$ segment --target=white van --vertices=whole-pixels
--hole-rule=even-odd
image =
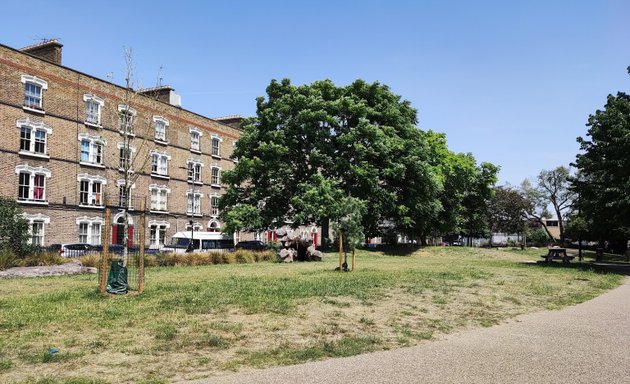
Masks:
[[[193,232],[192,243],[192,252],[213,252],[234,251],[234,240],[229,236],[216,232]],[[163,251],[179,253],[184,253],[189,250],[189,247],[191,243],[191,232],[187,231],[188,232],[178,232],[172,237],[171,244],[164,246]]]

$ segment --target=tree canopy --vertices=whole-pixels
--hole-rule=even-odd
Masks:
[[[593,234],[601,239],[609,239],[616,236],[625,239],[630,236],[630,95],[620,91],[616,96],[609,94],[604,110],[598,110],[588,118],[588,138],[578,137],[577,140],[580,145],[582,153],[578,154],[574,165],[578,168],[580,177],[572,179],[573,187],[578,194],[578,204],[582,217],[587,217],[592,224]],[[630,75],[630,66],[627,71]]]
[[[417,129],[417,112],[408,102],[392,92],[386,85],[358,80],[347,86],[338,87],[328,80],[297,86],[286,80],[272,82],[267,88],[267,98],[257,98],[257,116],[247,120],[233,155],[238,161],[234,169],[224,173],[223,180],[230,186],[220,201],[227,230],[254,230],[276,227],[290,222],[294,227],[331,220],[367,236],[381,236],[385,222],[399,232],[416,233],[424,236],[435,232],[441,216],[448,210],[441,198],[448,183],[458,183],[455,176],[465,179],[454,200],[477,196],[480,186],[496,181],[496,167],[477,166],[472,155],[456,155],[447,150],[444,135]],[[476,204],[467,207],[470,214]],[[350,226],[349,217],[355,222]]]

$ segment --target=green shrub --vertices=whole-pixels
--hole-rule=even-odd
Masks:
[[[145,267],[153,267],[158,266],[158,255],[149,255],[145,254],[144,263],[145,263]]]
[[[22,259],[16,261],[16,265],[24,267],[41,266],[61,265],[69,262],[73,259],[64,258],[60,256],[57,252],[37,252],[26,257]]]
[[[236,250],[233,255],[237,263],[241,264],[248,263],[253,263],[255,259],[254,255],[253,254],[254,252],[243,250]]]
[[[33,253],[35,249],[29,242],[29,226],[28,222],[22,215],[22,210],[14,199],[0,196],[0,250],[8,250],[16,256],[22,258],[27,256]]]
[[[0,270],[4,270],[13,267],[17,258],[14,253],[9,250],[5,249],[1,250],[0,251]]]
[[[214,265],[220,264],[222,263],[222,259],[221,252],[210,252],[209,255],[210,263]]]
[[[86,255],[79,258],[79,260],[83,266],[88,267],[98,268],[101,257],[101,256],[102,255],[93,253],[93,254]]]
[[[527,240],[529,244],[541,246],[549,244],[552,240],[548,235],[544,229],[539,229],[535,231],[534,231],[528,236]]]

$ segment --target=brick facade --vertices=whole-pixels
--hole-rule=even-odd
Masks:
[[[137,112],[134,122],[134,136],[131,145],[137,149],[133,155],[135,184],[132,193],[136,210],[129,213],[134,224],[138,219],[138,199],[146,199],[147,211],[151,205],[150,185],[168,188],[167,210],[162,212],[148,211],[146,217],[147,223],[167,224],[166,241],[177,231],[185,230],[190,219],[206,231],[213,222],[222,227],[211,211],[211,196],[223,193],[223,185],[211,185],[212,168],[217,167],[221,172],[232,168],[234,164],[230,158],[234,144],[241,132],[238,126],[207,118],[166,102],[168,97],[155,98],[153,94],[130,93],[124,88],[51,62],[45,47],[28,48],[31,54],[0,45],[0,178],[0,195],[16,198],[31,221],[44,222],[43,245],[79,241],[79,221],[86,218],[90,223],[105,219],[103,206],[89,207],[81,203],[80,178],[87,175],[92,180],[102,181],[102,194],[97,198],[108,199],[113,206],[111,218],[116,218],[119,193],[117,182],[123,178],[123,173],[119,171],[120,153],[119,144],[124,141],[119,129],[119,105],[126,103]],[[21,172],[45,172],[45,199],[40,197],[35,201],[18,198],[27,189],[20,189]],[[82,162],[82,139],[88,137],[103,140],[102,165]],[[21,136],[24,124],[31,129],[31,136],[37,129],[46,131],[45,152],[21,150],[24,140]],[[25,81],[44,81],[41,91],[41,108],[25,106]],[[86,123],[86,98],[94,97],[102,102],[100,127]],[[169,156],[166,178],[152,175],[150,155],[152,151]],[[193,216],[187,212],[187,191],[192,189],[201,193],[201,214]],[[189,160],[201,162],[201,184],[189,183],[187,164]],[[155,139],[155,116],[168,122],[165,142]],[[191,151],[191,128],[200,131],[200,151]],[[220,138],[219,155],[212,155],[212,137]],[[32,178],[28,186],[31,194],[38,193]],[[145,237],[149,246],[150,229],[148,224]],[[60,43],[53,46],[59,49],[57,56],[61,59]],[[46,59],[36,57],[41,52]]]

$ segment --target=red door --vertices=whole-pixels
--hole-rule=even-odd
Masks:
[[[133,226],[129,225],[128,230],[128,241],[127,246],[130,247],[133,245]]]
[[[115,224],[113,224],[111,229],[112,239],[111,244],[117,244],[117,225]]]

